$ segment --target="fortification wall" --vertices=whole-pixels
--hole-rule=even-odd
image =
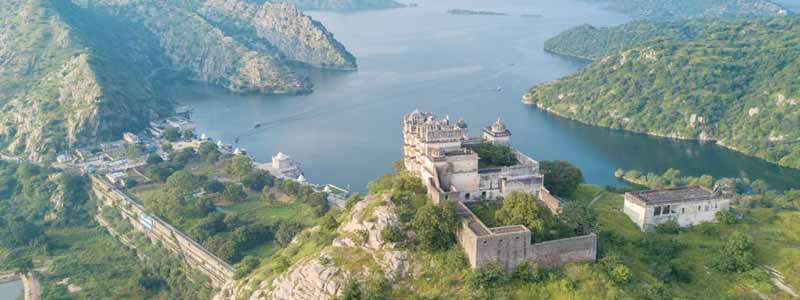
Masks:
[[[105,205],[117,208],[124,219],[128,221],[135,229],[144,233],[153,243],[159,243],[172,251],[176,256],[184,259],[187,264],[207,277],[211,286],[215,288],[220,288],[233,279],[234,275],[233,267],[204,248],[181,231],[175,228],[158,217],[146,215],[144,207],[99,177],[91,176],[92,189],[95,194]]]
[[[597,250],[597,236],[593,234],[582,236],[556,240],[532,244],[527,248],[527,259],[537,262],[539,266],[547,268],[560,266],[567,263],[584,262],[592,262],[596,260]]]

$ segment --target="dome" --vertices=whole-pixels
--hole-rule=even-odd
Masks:
[[[459,119],[456,124],[459,128],[464,129],[468,128],[468,126],[466,122],[462,119]]]
[[[297,181],[301,183],[305,183],[306,181],[306,177],[305,179],[304,175],[301,174],[297,179]]]
[[[272,158],[280,160],[285,160],[289,159],[289,156],[281,152],[280,152]]]
[[[496,133],[502,133],[507,131],[506,125],[502,122],[500,118],[498,118],[496,122],[491,125],[491,131],[495,132]]]

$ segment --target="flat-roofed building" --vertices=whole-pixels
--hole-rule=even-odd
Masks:
[[[676,221],[682,228],[705,222],[714,221],[717,212],[730,209],[730,199],[719,188],[712,190],[699,186],[682,187],[632,192],[626,193],[624,197],[624,212],[643,230],[647,230],[655,226],[671,220]]]

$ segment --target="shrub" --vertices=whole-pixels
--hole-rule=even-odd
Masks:
[[[751,237],[740,232],[735,232],[727,239],[725,244],[717,256],[717,260],[715,264],[718,270],[729,272],[744,272],[753,269],[756,265],[755,247]]]
[[[235,276],[236,279],[242,279],[260,265],[260,261],[258,258],[251,256],[245,256],[243,260],[240,263],[236,265]]]
[[[346,283],[344,287],[341,296],[337,299],[342,300],[362,300],[362,293],[361,288],[358,282],[353,278],[349,278]]]
[[[544,275],[539,269],[537,263],[530,261],[524,263],[517,266],[514,271],[512,277],[517,280],[531,283],[540,282],[544,279]]]
[[[431,251],[448,249],[450,245],[454,244],[456,239],[455,235],[460,223],[460,222],[451,203],[444,202],[437,206],[429,203],[419,209],[411,223],[412,227],[416,234],[416,240],[420,248]]]
[[[392,243],[401,243],[405,241],[406,237],[403,231],[397,226],[388,226],[382,230],[381,234],[384,241]]]
[[[467,276],[466,280],[471,289],[489,289],[505,283],[508,281],[509,277],[500,265],[496,263],[489,263],[474,270]]]
[[[673,220],[669,220],[665,222],[656,226],[655,225],[655,230],[657,233],[666,234],[676,234],[680,232],[681,228],[677,221]]]
[[[734,213],[730,211],[720,211],[716,213],[716,220],[721,223],[723,224],[730,225],[736,224],[738,220],[737,219]]]

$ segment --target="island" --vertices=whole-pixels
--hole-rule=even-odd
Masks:
[[[482,10],[478,10],[458,9],[451,9],[447,11],[447,13],[453,15],[466,15],[470,16],[475,15],[498,16],[504,16],[508,14],[504,13],[496,12]]]

